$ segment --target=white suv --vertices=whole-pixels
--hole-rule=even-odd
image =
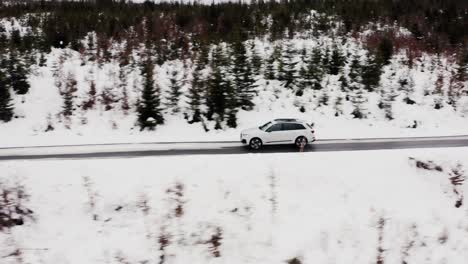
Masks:
[[[246,145],[255,150],[259,149],[264,145],[289,144],[295,143],[294,144],[299,147],[304,146],[311,142],[315,141],[315,134],[312,126],[301,120],[295,119],[276,119],[259,127],[243,130],[241,133],[241,142]]]

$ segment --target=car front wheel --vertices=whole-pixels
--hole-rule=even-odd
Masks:
[[[249,145],[251,149],[256,150],[260,149],[261,148],[263,144],[261,140],[262,139],[256,138],[254,138],[250,140]]]

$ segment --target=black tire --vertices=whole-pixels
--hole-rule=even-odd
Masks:
[[[303,147],[301,146],[306,147],[308,143],[308,142],[307,138],[303,136],[299,136],[301,137],[296,138],[295,142],[295,146],[299,148]]]
[[[249,143],[249,147],[253,150],[258,150],[262,148],[263,144],[262,140],[259,138],[252,138]]]

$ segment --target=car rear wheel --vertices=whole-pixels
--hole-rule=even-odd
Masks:
[[[295,141],[295,145],[299,148],[301,148],[305,147],[308,143],[308,141],[306,137],[302,136],[298,137]]]
[[[254,138],[250,140],[249,145],[251,149],[256,150],[257,150],[261,148],[263,144],[261,139],[259,138]]]

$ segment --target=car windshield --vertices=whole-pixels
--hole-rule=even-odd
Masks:
[[[267,123],[259,127],[259,129],[264,130],[272,124],[271,120],[270,122]]]

